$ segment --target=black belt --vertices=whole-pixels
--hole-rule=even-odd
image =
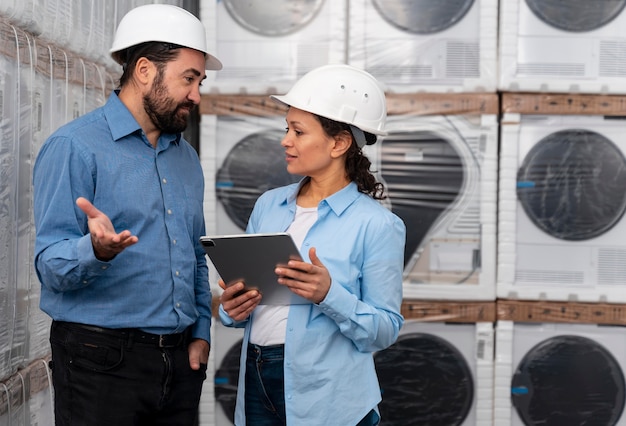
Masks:
[[[145,332],[135,328],[114,329],[76,323],[55,321],[60,325],[67,328],[81,330],[117,338],[125,340],[129,340],[136,343],[150,344],[162,348],[176,347],[187,344],[190,340],[191,334],[191,330],[190,326],[185,332],[170,334],[154,334]]]

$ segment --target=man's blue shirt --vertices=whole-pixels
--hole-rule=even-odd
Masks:
[[[35,267],[42,285],[40,307],[54,319],[117,328],[133,327],[157,334],[180,332],[194,323],[193,336],[210,341],[211,299],[205,254],[198,239],[206,232],[203,211],[204,181],[203,173],[196,151],[178,134],[161,134],[156,150],[149,142],[137,122],[114,92],[105,105],[63,126],[48,139],[40,151],[34,169],[34,209],[36,230]],[[75,204],[77,197],[84,197],[110,218],[117,232],[128,230],[140,240],[126,249],[109,262],[96,260],[92,247],[86,216]]]

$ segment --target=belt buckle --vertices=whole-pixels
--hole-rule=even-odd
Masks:
[[[159,335],[158,346],[160,348],[164,348],[165,346],[165,336],[163,335]]]

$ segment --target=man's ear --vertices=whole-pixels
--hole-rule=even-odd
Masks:
[[[340,134],[334,137],[335,144],[331,154],[334,158],[338,158],[345,154],[348,150],[353,142],[353,139],[351,133],[347,131],[341,131]]]
[[[143,56],[137,60],[135,67],[135,77],[138,82],[144,85],[150,84],[156,72],[156,68],[153,62]]]

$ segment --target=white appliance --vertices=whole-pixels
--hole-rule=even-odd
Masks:
[[[13,335],[15,328],[15,312],[17,287],[18,237],[16,232],[18,225],[18,162],[19,132],[18,121],[19,111],[19,95],[18,90],[21,64],[15,59],[18,51],[17,41],[13,32],[7,30],[8,25],[2,25],[0,33],[0,43],[12,56],[0,55],[0,216],[0,250],[3,254],[0,259],[0,377],[7,378],[17,370],[11,361],[11,354]]]
[[[84,86],[84,109],[81,115],[91,111],[105,104],[106,100],[105,90],[106,88],[106,73],[103,66],[90,61],[85,61],[81,59],[81,62],[85,79]]]
[[[570,0],[566,2],[556,2],[536,0],[508,0],[500,2],[499,61],[499,89],[506,91],[577,92],[584,93],[626,93],[626,66],[622,58],[626,43],[626,13],[624,0],[616,0],[590,3],[586,0]]]
[[[350,0],[349,31],[350,36],[349,51],[349,63],[364,68],[385,84],[388,91],[397,93],[421,91],[454,92],[491,92],[497,89],[497,48],[498,0],[458,0],[439,2],[428,0]]]
[[[237,382],[239,371],[240,356],[243,337],[244,328],[238,328],[226,327],[222,325],[219,319],[215,319],[215,326],[212,339],[213,342],[212,349],[215,359],[214,389],[215,407],[215,426],[232,426],[234,423],[234,412],[236,400],[237,386]]]
[[[225,68],[211,76],[215,81],[206,81],[203,87],[223,93],[284,93],[306,72],[321,65],[346,62],[346,0],[255,0],[243,2],[238,0],[216,0],[203,4],[203,16],[213,20],[206,22],[210,40],[215,40],[215,53]]]
[[[37,60],[32,80],[33,86],[32,94],[31,119],[32,132],[30,149],[32,158],[30,162],[29,183],[36,157],[41,147],[50,134],[64,123],[65,113],[66,68],[65,56],[61,50],[46,44],[34,44]],[[28,294],[28,334],[28,347],[26,361],[30,362],[36,359],[45,357],[49,352],[49,334],[51,318],[39,309],[41,285],[35,271],[33,256],[35,241],[35,230],[33,213],[31,208],[29,229],[30,247],[28,254],[29,287]],[[21,195],[26,197],[26,191]]]
[[[584,424],[620,426],[626,425],[626,417],[623,413],[625,390],[624,373],[626,366],[626,330],[621,326],[605,326],[593,324],[553,323],[521,323],[509,321],[498,321],[496,328],[495,386],[494,391],[494,424],[499,426],[548,425],[580,425]]]
[[[495,115],[439,116],[389,116],[386,128],[390,134],[368,149],[377,150],[374,165],[378,177],[387,188],[389,208],[404,221],[407,228],[407,239],[405,251],[404,298],[495,300],[497,161],[498,127]]]
[[[622,303],[626,301],[626,221],[623,217],[626,206],[626,139],[623,120],[600,116],[538,116],[510,114],[504,116],[502,121],[499,184],[498,269],[497,296],[501,298]]]
[[[471,324],[430,323],[407,320],[401,330],[398,340],[390,347],[374,354],[374,358],[382,394],[382,402],[379,406],[383,424],[420,424],[455,426],[485,426],[492,425],[494,331],[492,323],[483,322]]]
[[[67,57],[68,85],[66,91],[66,123],[84,114],[86,101],[85,98],[85,71],[82,59],[71,52],[67,51]]]
[[[280,143],[285,132],[286,125],[283,116],[260,117],[239,115],[241,116],[216,116],[211,120],[213,125],[204,126],[203,138],[206,142],[201,149],[207,186],[214,184],[215,193],[212,197],[215,203],[214,207],[205,209],[205,213],[208,217],[210,211],[214,212],[215,221],[211,223],[207,222],[207,233],[228,234],[243,233],[256,199],[266,190],[298,181],[299,177],[289,174],[286,169],[284,150]],[[208,152],[203,152],[205,145],[211,144],[215,147],[206,146]],[[209,116],[203,116],[203,120]]]

